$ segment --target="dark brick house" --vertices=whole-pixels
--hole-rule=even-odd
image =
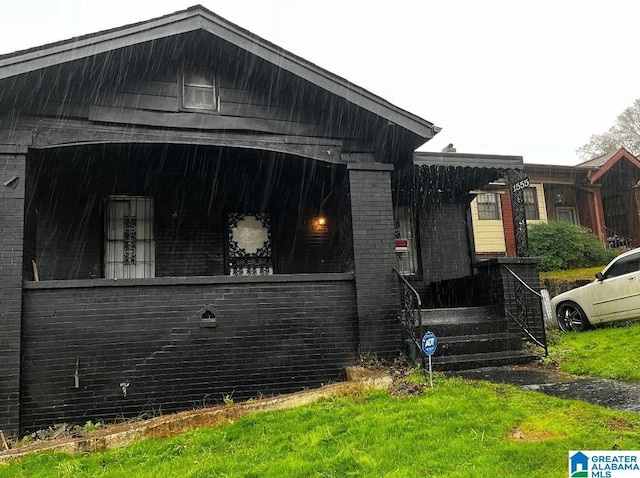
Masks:
[[[502,176],[505,168],[521,168],[522,158],[413,154],[440,130],[433,125],[197,6],[161,18],[0,56],[0,428],[7,434],[24,433],[57,422],[123,418],[207,405],[228,395],[238,399],[297,390],[340,378],[344,367],[365,354],[392,358],[403,346],[397,320],[400,300],[397,278],[392,269],[400,263],[419,288],[437,280],[461,278],[473,273],[468,215],[469,191]],[[393,241],[410,235],[410,244]]]

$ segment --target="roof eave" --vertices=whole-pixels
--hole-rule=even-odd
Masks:
[[[413,156],[414,165],[456,167],[463,167],[522,170],[523,166],[523,156],[483,154],[455,153],[421,152],[415,152]]]

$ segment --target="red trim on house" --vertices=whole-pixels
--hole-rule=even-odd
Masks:
[[[631,236],[634,244],[640,244],[640,186],[636,185],[633,189],[634,193],[635,205],[635,215],[632,226],[631,231]]]
[[[593,184],[597,181],[619,161],[623,159],[627,159],[633,165],[640,169],[640,160],[634,156],[625,149],[621,148],[608,160],[596,171],[590,172],[587,176],[591,184]]]
[[[515,234],[513,219],[512,201],[510,192],[508,190],[501,194],[500,194],[502,213],[502,219],[504,232],[506,252],[507,257],[517,257]]]
[[[597,235],[602,243],[606,245],[606,239],[604,215],[600,188],[597,187],[587,192],[591,226],[592,232]]]

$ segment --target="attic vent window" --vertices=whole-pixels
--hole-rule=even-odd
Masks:
[[[182,74],[182,104],[183,108],[188,109],[211,111],[218,111],[218,100],[216,80],[213,74],[201,70],[184,68]]]

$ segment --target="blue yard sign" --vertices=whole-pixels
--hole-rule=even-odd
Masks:
[[[428,356],[432,356],[435,352],[438,344],[437,339],[434,333],[428,330],[425,334],[422,340],[422,349],[424,353]]]
[[[428,330],[423,337],[422,342],[422,350],[424,354],[428,356],[429,366],[429,372],[430,384],[432,388],[433,386],[432,360],[432,356],[435,352],[438,344],[437,339],[434,333]]]

